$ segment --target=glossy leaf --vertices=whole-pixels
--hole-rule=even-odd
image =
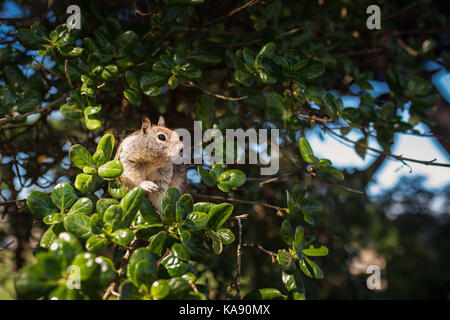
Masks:
[[[208,215],[208,221],[207,226],[212,229],[214,229],[218,228],[223,225],[228,218],[231,214],[232,214],[234,206],[228,203],[223,203],[217,205],[212,208],[211,209]]]
[[[56,185],[52,191],[51,195],[51,199],[54,204],[61,210],[65,210],[71,207],[78,198],[72,186],[67,183],[60,183]]]

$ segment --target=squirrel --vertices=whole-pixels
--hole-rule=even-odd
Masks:
[[[147,117],[143,117],[141,129],[126,137],[120,144],[116,153],[115,159],[120,160],[123,166],[123,173],[118,179],[118,183],[128,188],[139,186],[145,191],[147,198],[161,215],[161,200],[168,188],[175,187],[182,193],[185,187],[185,169],[183,165],[174,165],[173,161],[182,157],[183,149],[183,144],[179,135],[175,132],[165,127],[165,120],[161,115],[157,124],[153,126]]]

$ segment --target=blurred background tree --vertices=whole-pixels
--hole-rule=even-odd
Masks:
[[[429,158],[411,159],[390,153],[396,132],[422,136],[433,134],[448,152],[449,148],[450,114],[446,94],[433,88],[430,81],[436,71],[425,68],[427,61],[437,63],[440,69],[449,69],[449,28],[444,1],[264,1],[205,1],[201,0],[127,1],[0,1],[3,14],[0,19],[0,158],[1,162],[0,291],[1,298],[14,298],[10,270],[16,270],[32,260],[32,253],[43,231],[42,224],[33,224],[24,200],[33,189],[48,192],[59,182],[71,182],[77,173],[66,155],[71,145],[81,143],[91,151],[104,133],[111,133],[119,140],[139,127],[142,116],[148,115],[154,122],[161,112],[171,128],[192,128],[193,120],[202,120],[204,128],[281,128],[281,169],[275,182],[259,175],[259,168],[246,165],[228,166],[246,171],[246,187],[225,193],[202,183],[193,165],[188,172],[191,191],[196,200],[205,200],[212,195],[248,201],[235,203],[238,212],[250,214],[243,222],[242,291],[265,287],[282,287],[279,266],[271,263],[271,256],[254,246],[276,251],[281,246],[279,208],[286,208],[286,193],[297,181],[306,180],[310,195],[321,200],[322,208],[315,216],[314,230],[305,229],[330,249],[330,254],[319,263],[325,273],[324,281],[305,281],[308,297],[320,299],[381,298],[449,298],[449,249],[448,190],[427,190],[417,178],[400,181],[396,187],[375,197],[366,194],[367,186],[385,161],[394,159],[405,165],[412,162],[430,166],[449,166]],[[333,136],[353,148],[362,158],[373,156],[374,160],[367,169],[344,172],[344,183],[327,173],[325,166],[313,165],[299,155],[297,140],[312,129]],[[235,251],[229,250],[212,262],[212,273],[205,272],[202,277],[213,287],[210,298],[223,298],[236,273]],[[66,34],[59,26],[66,23],[68,5],[77,4],[81,7],[82,28]],[[366,286],[366,266],[373,263],[382,266],[382,291],[369,291]],[[366,8],[377,3],[382,9],[381,30],[368,30]],[[76,96],[68,98],[71,91],[79,91],[88,97],[88,106],[76,104]],[[346,105],[344,95],[358,97],[356,108]],[[354,142],[348,135],[349,131],[361,133],[362,139]],[[190,66],[177,65],[177,58],[193,62]],[[416,129],[419,124],[426,125],[430,132],[423,133]],[[379,87],[388,84],[388,90],[384,93]],[[53,42],[51,30],[57,30]],[[71,105],[59,109],[67,101]]]

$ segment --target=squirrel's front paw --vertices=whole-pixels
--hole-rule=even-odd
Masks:
[[[159,186],[155,183],[151,181],[142,181],[140,185],[141,188],[148,192],[153,192],[158,190],[159,188]]]

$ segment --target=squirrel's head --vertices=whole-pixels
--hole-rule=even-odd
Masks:
[[[175,160],[182,156],[183,150],[183,144],[179,135],[175,132],[165,127],[165,120],[161,115],[158,122],[156,125],[152,125],[150,121],[147,117],[143,117],[140,133],[144,146],[152,155],[152,157]]]

